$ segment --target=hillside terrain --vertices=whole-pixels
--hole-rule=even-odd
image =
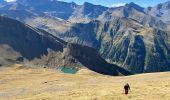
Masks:
[[[0,8],[0,14],[20,21],[31,26],[32,27],[41,29],[46,31],[53,35],[58,37],[64,39],[64,41],[74,43],[91,47],[96,49],[99,54],[108,62],[120,66],[125,69],[133,73],[156,72],[170,71],[170,27],[169,23],[170,15],[169,17],[170,5],[170,1],[165,2],[152,7],[145,8],[132,2],[123,6],[117,7],[105,7],[100,5],[96,5],[86,2],[81,5],[79,5],[73,2],[66,2],[55,0],[17,0],[16,2],[12,2],[8,3],[2,0]]]
[[[132,2],[118,7],[107,7],[100,5],[96,5],[86,2],[84,4],[80,5],[73,2],[65,2],[61,0],[17,0],[13,2],[8,2],[4,0],[0,0],[0,100],[170,100],[170,28],[170,1],[165,2],[154,6],[145,8]],[[128,95],[123,94],[123,88],[126,83],[130,84],[131,89]]]
[[[0,100],[147,100],[170,100],[170,72],[160,73],[142,74],[138,75],[122,77],[103,76],[85,69],[80,70],[77,74],[73,75],[60,73],[56,71],[52,70],[44,69],[38,69],[32,68],[28,66],[24,67],[21,65],[14,65],[9,68],[5,68],[1,67],[0,78],[0,84],[1,82],[0,91]],[[130,92],[127,96],[123,94],[123,87],[127,82],[130,84],[131,88]]]
[[[167,32],[157,29],[155,29],[151,27],[147,27],[139,23],[132,19],[124,18],[118,18],[111,21],[104,22],[98,21],[92,21],[88,23],[84,24],[80,23],[76,24],[73,26],[66,32],[59,36],[68,42],[70,42],[88,46],[93,47],[100,53],[102,57],[106,59],[108,62],[116,64],[134,73],[152,72],[165,71],[170,70],[170,59],[169,61],[170,53],[170,34]]]
[[[30,64],[31,66],[49,68],[57,70],[61,70],[69,68],[72,69],[77,70],[77,71],[84,67],[94,71],[102,74],[113,75],[117,75],[121,74],[126,75],[130,75],[131,73],[116,65],[112,64],[110,64],[103,59],[98,53],[96,50],[90,47],[77,44],[68,43],[52,35],[45,31],[38,29],[32,27],[28,25],[12,19],[0,16],[0,26],[1,24],[0,31],[0,65],[3,66],[9,66],[9,65],[17,63]]]

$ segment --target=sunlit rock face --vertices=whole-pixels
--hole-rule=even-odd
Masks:
[[[107,60],[108,62],[116,64],[130,71],[135,73],[150,72],[165,71],[169,70],[170,62],[169,58],[170,56],[170,47],[169,49],[170,43],[169,34],[163,31],[149,27],[147,27],[133,20],[130,20],[126,18],[119,18],[112,21],[107,22],[93,21],[89,23],[85,24],[77,24],[70,29],[70,31],[66,32],[67,33],[61,35],[62,38],[70,42],[86,45],[93,47],[101,54],[103,58]]]

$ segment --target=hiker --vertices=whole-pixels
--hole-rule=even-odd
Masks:
[[[130,89],[130,87],[128,83],[124,86],[125,95],[126,94],[127,95]]]

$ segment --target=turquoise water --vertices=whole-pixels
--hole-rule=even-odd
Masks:
[[[76,74],[77,73],[77,69],[73,68],[67,68],[65,67],[61,69],[62,72],[72,74]]]

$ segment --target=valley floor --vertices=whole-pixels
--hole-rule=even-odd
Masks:
[[[87,69],[80,70],[77,74],[73,75],[60,73],[53,70],[41,69],[29,68],[25,68],[19,65],[15,65],[10,68],[0,68],[0,100],[170,100],[170,72],[159,73],[143,74],[131,76],[123,77],[116,77],[106,76],[100,75],[96,73],[85,70]],[[126,96],[123,93],[123,87],[127,82],[130,84],[131,88],[130,94]]]

